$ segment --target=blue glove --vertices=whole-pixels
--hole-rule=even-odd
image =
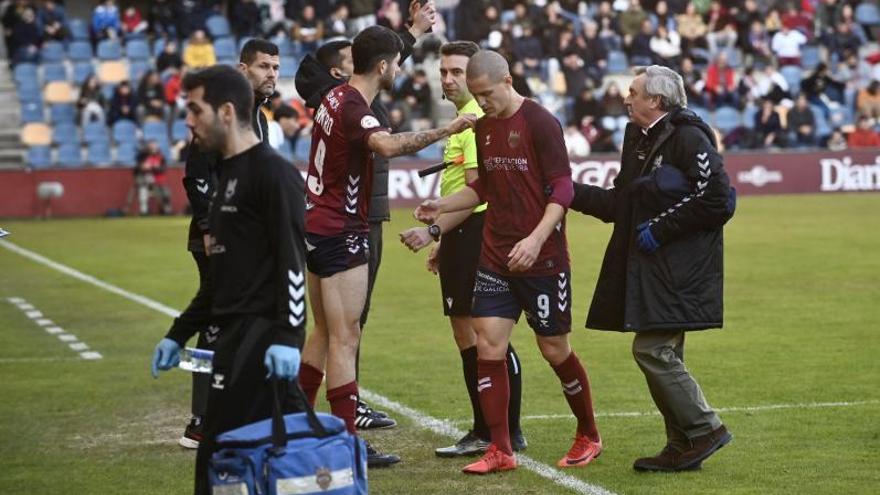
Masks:
[[[656,251],[660,247],[660,243],[655,238],[651,232],[649,222],[645,222],[637,226],[638,237],[637,238],[637,247],[642,251],[650,254]]]
[[[152,360],[151,370],[153,378],[158,378],[159,374],[159,370],[166,371],[173,367],[177,366],[180,360],[180,354],[181,348],[179,344],[173,340],[168,338],[163,338],[154,349]]]
[[[299,370],[301,357],[300,350],[294,347],[276,344],[270,346],[266,351],[264,360],[264,364],[268,371],[266,379],[273,377],[290,381],[296,378]]]

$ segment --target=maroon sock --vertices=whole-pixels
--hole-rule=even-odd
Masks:
[[[327,390],[327,399],[330,404],[331,413],[345,421],[347,430],[352,434],[356,434],[355,416],[358,399],[358,386],[356,381],[353,381],[336,388]]]
[[[578,421],[578,432],[585,435],[593,441],[599,441],[599,435],[594,416],[590,390],[590,386],[587,374],[576,354],[572,351],[568,358],[557,366],[552,366],[555,372],[561,381],[566,400]]]
[[[490,360],[478,359],[478,367],[477,371],[479,399],[485,420],[490,432],[492,442],[501,450],[509,455],[513,454],[510,438],[508,419],[508,405],[510,397],[509,382],[506,359],[496,360]]]
[[[324,373],[318,369],[306,363],[302,363],[299,373],[298,381],[306,396],[312,408],[314,408],[316,401],[317,393],[322,383],[324,377]]]

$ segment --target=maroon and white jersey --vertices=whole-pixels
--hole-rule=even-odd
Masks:
[[[481,198],[489,204],[485,221],[480,265],[497,273],[508,276],[544,276],[559,273],[569,268],[564,218],[543,245],[539,255],[531,269],[526,272],[511,273],[507,267],[508,255],[517,242],[529,236],[541,221],[549,202],[555,202],[550,197],[551,182],[559,177],[571,179],[571,171],[561,126],[551,113],[532,100],[525,99],[516,113],[509,118],[503,119],[485,117],[478,120],[475,130],[478,156],[478,180],[470,184]]]
[[[306,232],[326,236],[336,236],[344,233],[369,231],[368,210],[372,185],[373,165],[372,153],[367,146],[368,137],[375,132],[389,130],[382,127],[359,91],[348,84],[343,84],[329,91],[315,113],[307,179]]]

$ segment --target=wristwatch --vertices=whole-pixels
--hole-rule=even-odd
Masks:
[[[440,240],[441,232],[440,226],[436,224],[433,224],[428,227],[428,232],[434,240],[434,241],[438,241]]]

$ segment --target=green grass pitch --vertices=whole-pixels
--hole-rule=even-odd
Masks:
[[[630,357],[630,335],[583,330],[582,326],[611,227],[577,214],[569,214],[568,232],[573,261],[573,346],[588,368],[606,451],[593,465],[565,473],[619,494],[825,493],[834,494],[877,493],[880,482],[880,374],[878,319],[880,315],[879,194],[741,198],[737,215],[726,229],[725,329],[688,334],[687,362],[711,402],[734,435],[734,441],[705,463],[701,472],[666,475],[639,474],[630,469],[634,458],[659,451],[664,442],[661,417],[650,414],[654,409],[642,376]],[[0,248],[0,494],[189,494],[195,454],[175,445],[189,415],[189,375],[174,369],[155,381],[148,375],[150,353],[169,325],[170,317]],[[466,430],[469,413],[456,349],[442,312],[437,279],[424,269],[425,252],[414,255],[397,242],[397,232],[413,224],[407,211],[395,211],[393,223],[386,224],[384,258],[363,343],[361,386],[432,417],[451,420]],[[9,241],[112,284],[181,310],[196,288],[195,267],[185,250],[188,218],[5,221]],[[432,449],[451,442],[399,415],[399,428],[364,435],[380,448],[399,453],[405,461],[394,468],[369,472],[373,494],[542,494],[573,493],[527,470],[472,479],[459,473],[464,461],[435,459]],[[523,428],[530,444],[526,455],[551,467],[569,447],[574,425],[554,374],[539,356],[530,330],[522,322],[513,334],[524,365]],[[104,357],[86,361],[7,299],[22,297],[39,311]]]

